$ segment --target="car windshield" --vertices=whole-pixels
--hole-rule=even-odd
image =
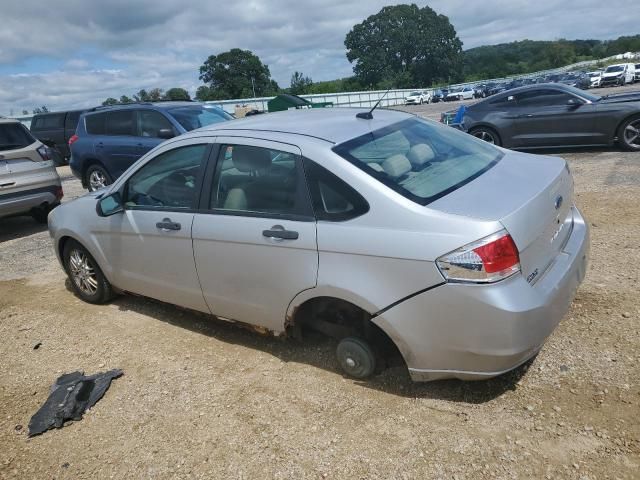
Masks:
[[[415,92],[411,92],[409,96],[420,96],[421,94],[420,92],[414,91]]]
[[[495,165],[502,158],[503,153],[493,146],[455,129],[416,118],[411,118],[378,130],[373,131],[334,147],[335,152],[385,185],[418,204],[425,205],[457,189],[476,178]]]
[[[190,105],[188,106],[178,107],[169,109],[169,113],[180,123],[185,130],[189,131],[209,125],[226,121],[233,119],[233,117],[220,108],[204,105]]]
[[[22,124],[16,123],[0,123],[0,151],[24,148],[32,144],[36,141],[26,128]]]
[[[605,73],[618,72],[620,72],[624,70],[624,67],[619,65],[615,65],[617,66],[610,66],[606,69]]]

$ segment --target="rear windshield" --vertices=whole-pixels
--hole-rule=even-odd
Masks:
[[[3,151],[24,148],[32,144],[36,141],[30,133],[22,124],[16,123],[0,124],[0,151]]]
[[[425,205],[457,189],[476,178],[494,166],[504,155],[501,151],[487,143],[455,129],[416,118],[412,118],[369,133],[334,147],[335,152],[382,183],[409,199],[421,205]]]
[[[233,117],[221,109],[215,107],[198,105],[193,106],[179,107],[169,109],[169,113],[175,118],[186,131],[189,131],[209,125],[233,119]]]

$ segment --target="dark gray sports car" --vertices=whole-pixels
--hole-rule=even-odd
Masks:
[[[616,140],[623,149],[640,152],[640,91],[622,94],[598,96],[564,84],[535,84],[507,91],[466,107],[462,124],[464,131],[489,142],[509,148],[522,149],[567,146],[613,145]]]

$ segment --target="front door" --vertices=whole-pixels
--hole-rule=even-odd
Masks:
[[[122,214],[116,214],[106,218],[107,224],[95,233],[100,245],[113,268],[113,284],[122,289],[192,309],[208,312],[197,276],[193,255],[191,232],[201,178],[209,148],[207,144],[197,143],[162,151],[129,177],[122,189],[122,196],[125,209]]]
[[[515,142],[517,146],[528,147],[537,147],[575,145],[588,145],[601,143],[601,139],[596,130],[596,106],[591,103],[587,103],[572,94],[560,90],[546,89],[538,89],[524,92],[516,95],[517,107],[516,130]],[[569,100],[574,100],[577,104],[569,105]]]
[[[316,226],[303,173],[300,150],[294,146],[252,139],[217,137],[220,147],[215,167],[205,178],[202,201],[207,211],[195,215],[192,233],[195,260],[204,296],[211,311],[216,316],[265,327],[276,332],[283,332],[288,305],[299,292],[316,286],[318,259],[316,236]]]
[[[169,120],[161,113],[157,111],[148,109],[142,109],[137,111],[137,143],[139,156],[142,156],[164,141],[160,136],[160,130],[169,130],[178,135],[178,133]]]

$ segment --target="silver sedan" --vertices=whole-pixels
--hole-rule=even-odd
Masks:
[[[111,186],[58,207],[48,217],[56,253],[79,298],[92,303],[108,302],[116,293],[131,292],[245,324],[276,335],[297,335],[311,329],[337,337],[337,359],[346,374],[361,379],[379,371],[388,352],[401,353],[414,381],[444,378],[483,379],[511,370],[534,356],[565,314],[585,273],[589,244],[588,226],[573,202],[573,181],[564,159],[518,153],[495,147],[458,131],[397,111],[376,110],[371,116],[353,109],[315,109],[269,114],[206,127],[165,142],[140,159]]]

